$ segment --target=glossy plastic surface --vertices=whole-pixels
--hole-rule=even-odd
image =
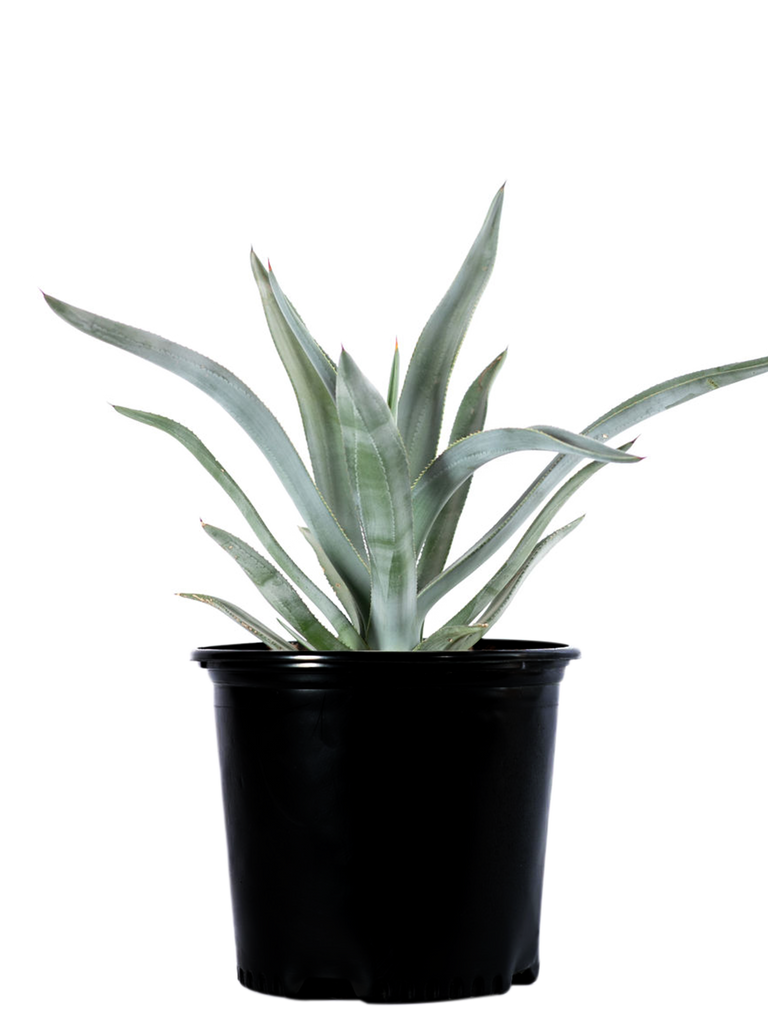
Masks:
[[[506,656],[497,648],[446,656],[373,652],[339,656],[274,654],[252,645],[200,650],[193,655],[213,677],[240,982],[252,989],[297,998],[358,998],[373,1002],[424,1001],[505,992],[511,984],[532,982],[537,977],[539,922],[559,683],[568,660],[579,655],[573,648],[509,645]]]

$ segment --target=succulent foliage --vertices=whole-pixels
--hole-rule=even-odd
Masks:
[[[465,650],[500,627],[530,577],[589,522],[585,510],[563,518],[562,512],[605,467],[639,467],[653,460],[637,454],[635,430],[712,393],[766,377],[766,356],[737,357],[675,374],[627,394],[578,431],[549,424],[489,428],[489,402],[509,359],[510,343],[507,338],[462,394],[449,435],[444,424],[455,369],[503,258],[504,224],[511,190],[506,175],[491,194],[471,244],[425,320],[407,359],[396,335],[385,387],[376,385],[342,346],[335,358],[313,334],[295,303],[288,297],[272,263],[252,243],[247,252],[248,279],[293,393],[308,461],[304,462],[290,435],[254,387],[211,352],[36,289],[40,302],[71,330],[145,363],[213,401],[270,468],[299,518],[297,529],[322,572],[323,588],[311,580],[303,561],[276,531],[239,476],[191,424],[169,412],[105,401],[113,419],[173,440],[239,516],[246,529],[243,535],[204,519],[197,523],[208,544],[217,548],[271,614],[275,629],[241,605],[206,588],[174,587],[168,592],[180,603],[201,606],[274,649],[341,650]],[[476,472],[488,462],[511,455],[549,456],[493,526],[451,558]],[[504,550],[467,599],[430,634],[425,636],[427,617],[440,601],[480,574]]]

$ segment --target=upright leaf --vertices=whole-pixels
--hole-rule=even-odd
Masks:
[[[371,575],[371,614],[367,639],[371,646],[380,649],[400,650],[413,648],[421,639],[416,621],[416,580],[410,483],[404,446],[386,401],[364,376],[348,354],[343,351],[339,366],[337,385],[337,401],[342,427],[347,462],[358,507],[369,558]]]
[[[274,277],[268,273],[252,251],[251,266],[259,290],[267,322],[276,348],[293,387],[300,411],[316,484],[346,534],[362,556],[364,548],[355,512],[349,477],[346,471],[341,431],[335,402],[304,345],[309,344],[305,337],[303,344],[295,332],[296,321],[289,323],[284,315],[274,291]]]
[[[507,192],[507,179],[505,175],[478,231],[454,278],[432,308],[410,356],[397,408],[397,425],[406,447],[412,484],[436,456],[444,423],[445,412],[456,362],[467,338],[473,318],[493,279],[499,255],[499,242]]]
[[[418,561],[419,590],[441,571],[450,555],[467,503],[472,496],[472,483],[465,488],[459,487],[445,504],[428,534]],[[502,350],[475,378],[465,392],[459,405],[451,434],[452,444],[484,429],[488,411],[488,401],[509,353],[509,341],[504,341]]]

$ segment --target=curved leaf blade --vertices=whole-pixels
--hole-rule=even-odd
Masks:
[[[249,435],[266,457],[300,513],[320,541],[363,609],[367,609],[368,592],[370,584],[367,567],[351,542],[346,536],[319,492],[296,450],[280,424],[264,404],[241,380],[220,364],[183,346],[148,332],[99,316],[46,295],[47,304],[64,320],[83,332],[147,360],[187,380],[218,402]]]
[[[272,566],[239,535],[208,522],[201,522],[200,527],[206,536],[235,564],[243,571],[260,599],[282,617],[281,625],[312,650],[350,650],[319,621],[295,591]]]
[[[477,433],[455,443],[441,454],[425,471],[413,487],[414,534],[416,549],[419,550],[430,527],[441,509],[461,484],[486,463],[501,456],[521,451],[552,451],[611,462],[637,462],[638,457],[607,446],[590,438],[559,428],[547,426],[538,426],[529,428],[499,428]]]
[[[364,629],[364,624],[360,621],[358,608],[342,577],[336,571],[333,565],[312,533],[305,527],[300,527],[300,532],[310,545],[325,576],[334,593],[349,616],[355,627],[355,637],[359,638],[359,646],[366,649],[367,645],[360,635],[360,631]],[[350,646],[355,646],[346,639],[340,632],[340,638]]]
[[[447,388],[452,369],[473,314],[490,276],[495,260],[504,190],[503,185],[494,198],[481,228],[456,277],[421,333],[408,366],[398,408],[398,425],[405,444],[413,481],[434,458],[437,451]]]
[[[505,540],[500,541],[494,534],[495,527],[506,519],[515,523],[514,510],[518,508],[518,523],[525,513],[525,498],[533,487],[528,487],[514,505],[489,529],[418,593],[418,613],[423,621],[437,602],[456,587],[460,586],[514,537],[516,530],[508,532],[509,527],[498,531]],[[558,513],[589,479],[601,472],[607,465],[617,465],[622,460],[613,458],[590,463],[553,491],[550,487],[547,497],[536,506],[536,495],[530,499],[535,511],[526,516],[530,520],[517,544],[502,565],[493,575],[494,586],[504,587],[518,566],[520,558],[525,558]],[[460,623],[464,623],[481,614],[486,604],[487,594],[474,605],[475,610],[466,618],[466,607],[477,599],[477,594],[451,617],[461,613]],[[628,453],[637,440],[633,439],[618,449],[609,449],[619,455]],[[477,593],[482,594],[488,583]],[[556,456],[565,459],[576,457]]]
[[[364,376],[348,353],[342,352],[337,381],[337,400],[347,461],[370,563],[371,579],[371,614],[366,638],[370,645],[378,649],[400,650],[413,648],[421,639],[415,619],[416,607],[416,579],[410,482],[404,446],[386,401]]]
[[[511,554],[507,559],[491,578],[481,585],[476,594],[450,616],[446,622],[427,637],[438,645],[442,642],[442,630],[453,625],[458,632],[463,628],[476,630],[482,628],[484,635],[498,623],[503,623],[509,615],[508,608],[516,599],[531,571],[543,562],[548,560],[555,549],[566,542],[575,531],[589,525],[589,515],[585,511],[574,514],[572,518],[555,529],[534,548],[527,558],[513,559]],[[467,650],[479,638],[468,633],[463,638],[461,634],[452,650]],[[485,622],[473,627],[466,626],[479,616]],[[444,637],[452,637],[451,632]],[[512,554],[518,553],[516,548]]]
[[[610,438],[659,413],[731,384],[768,372],[768,356],[758,359],[731,363],[678,376],[662,382],[635,395],[616,406],[585,428],[584,433],[598,438]]]
[[[335,399],[335,392],[337,368],[334,362],[316,341],[307,328],[303,320],[294,307],[284,294],[271,267],[268,266],[267,274],[271,291],[288,327],[302,347],[332,399]],[[257,258],[251,250],[252,264]]]
[[[272,274],[268,274],[256,255],[251,251],[251,266],[259,291],[265,315],[273,341],[292,385],[300,411],[316,485],[346,534],[362,557],[364,553],[364,545],[355,513],[349,477],[346,471],[340,425],[335,400],[328,391],[327,385],[305,347],[310,342],[320,352],[313,340],[304,329],[304,341],[298,337],[293,325],[287,321],[274,290],[276,283]],[[325,361],[324,365],[330,374],[335,386],[335,373]]]
[[[115,410],[128,418],[161,430],[181,443],[219,484],[235,504],[267,551],[281,569],[329,621],[347,646],[354,649],[365,646],[362,639],[344,614],[336,605],[303,571],[290,557],[273,535],[253,505],[237,483],[193,432],[181,424],[165,417],[120,406],[114,406]]]
[[[567,536],[586,518],[581,516],[562,527],[554,531],[538,543],[523,564],[482,615],[487,629],[490,629],[506,610],[522,584],[536,565],[562,540]]]
[[[224,600],[208,595],[193,593],[181,593],[176,596],[197,601],[208,605],[222,612],[238,624],[271,648],[275,650],[295,652],[295,648],[287,641],[238,606]]]
[[[451,547],[457,526],[467,498],[471,484],[471,478],[459,486],[440,512],[428,532],[422,550],[418,566],[418,588],[422,588],[443,569]],[[478,376],[467,389],[456,415],[450,437],[449,445],[482,430],[485,424],[490,390],[508,353],[504,349]]]
[[[665,410],[725,386],[768,372],[768,356],[759,359],[737,362],[684,375],[662,382],[634,396],[617,406],[585,428],[584,434],[606,440]],[[567,476],[578,460],[570,456],[557,455],[520,497],[481,538],[425,587],[420,596],[420,614],[426,614],[436,602],[473,572],[498,550],[563,478]]]

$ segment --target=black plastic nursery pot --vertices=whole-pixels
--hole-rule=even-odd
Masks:
[[[201,648],[192,654],[213,679],[234,917],[238,979],[251,990],[301,999],[356,998],[371,1002],[422,1002],[506,992],[511,985],[533,983],[539,972],[539,926],[559,687],[567,663],[580,652],[564,645],[516,641],[486,641],[469,652],[274,652],[257,643]]]

